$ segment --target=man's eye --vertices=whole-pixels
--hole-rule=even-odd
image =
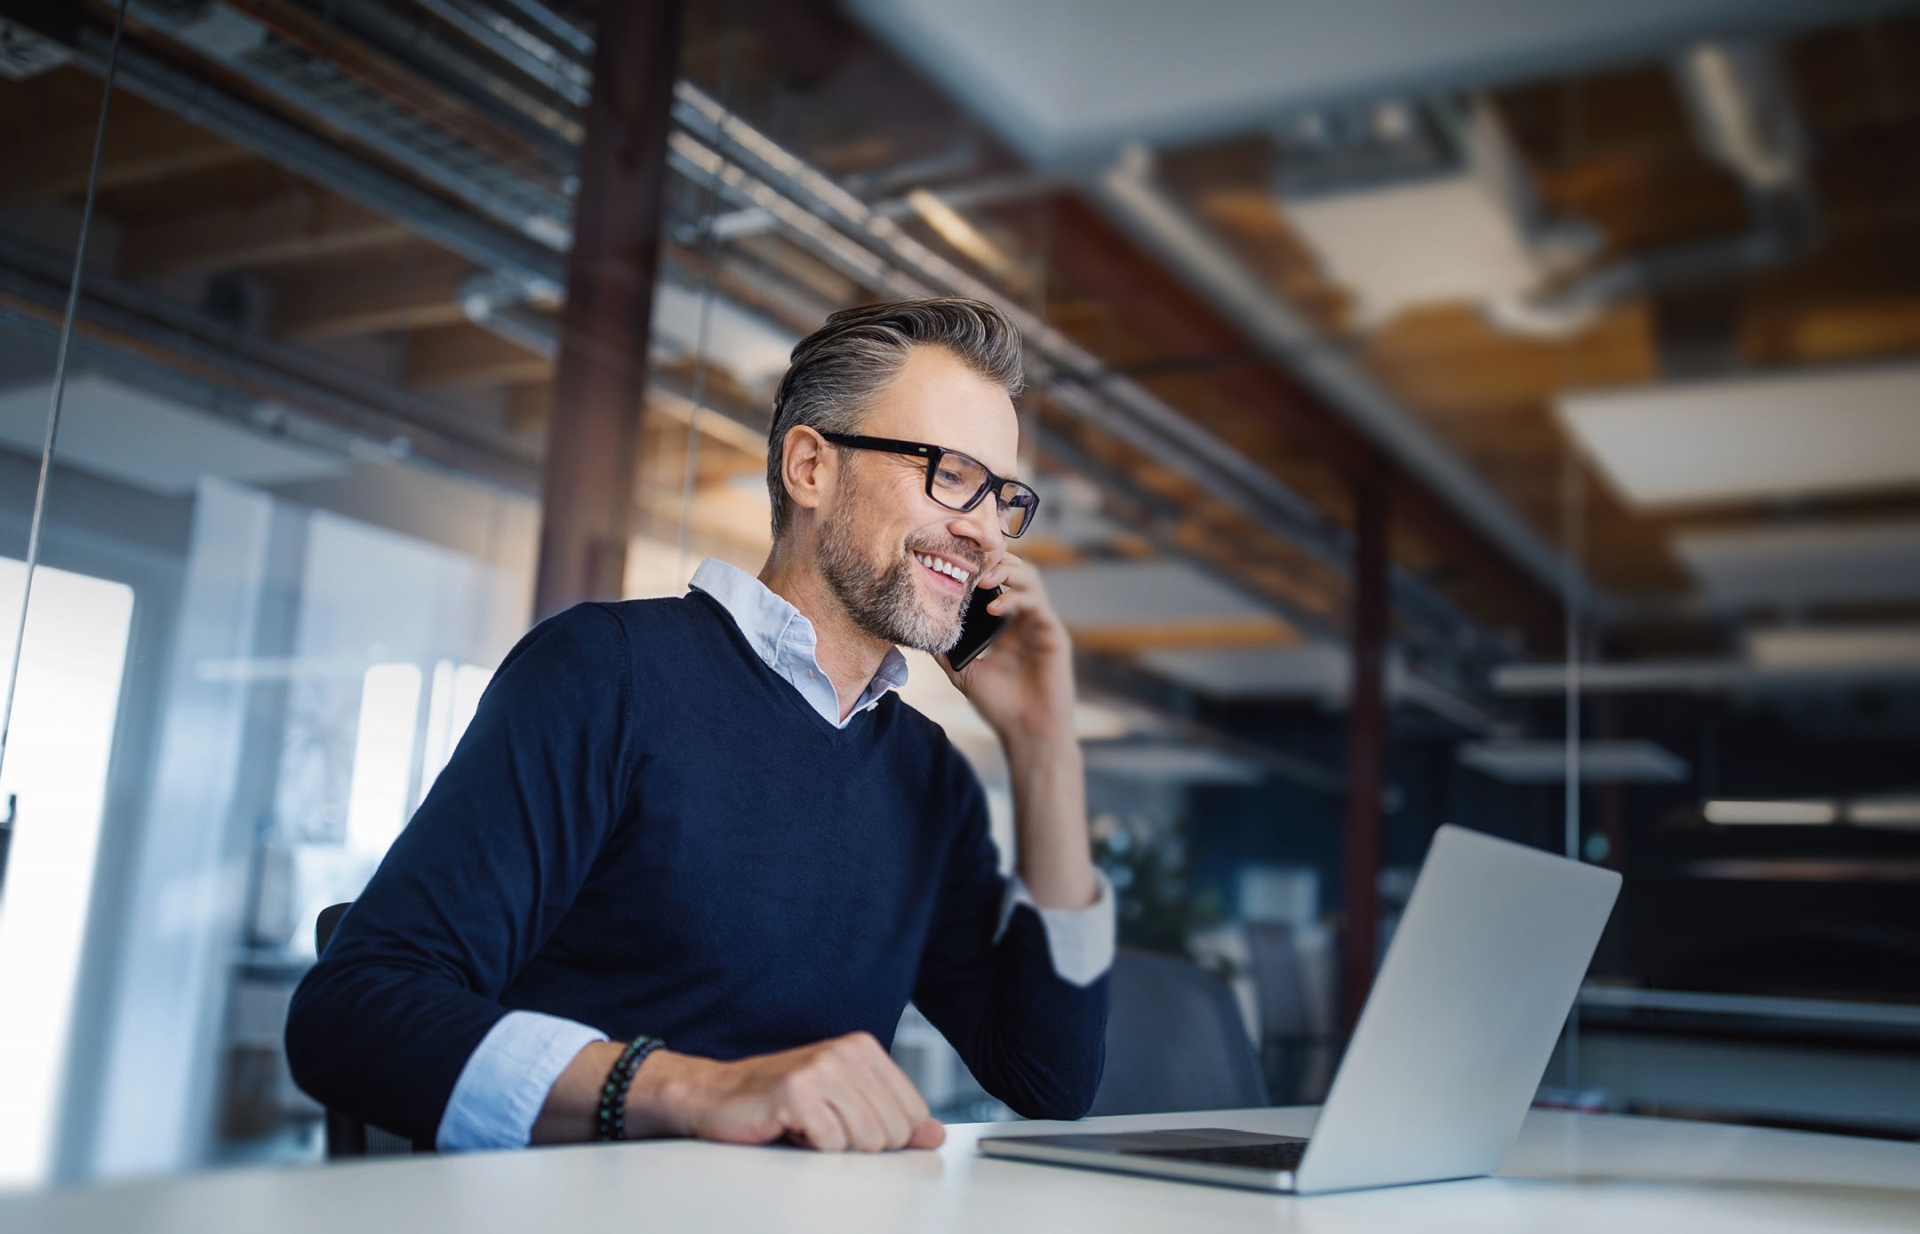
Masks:
[[[936,470],[936,481],[944,486],[955,487],[960,485],[962,481],[961,474],[956,470],[948,468],[941,468]]]

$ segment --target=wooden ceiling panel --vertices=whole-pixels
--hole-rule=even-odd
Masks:
[[[1493,329],[1474,305],[1439,306],[1404,313],[1370,337],[1364,360],[1401,398],[1425,412],[1440,416],[1526,402],[1544,402],[1563,389],[1647,382],[1658,376],[1650,312],[1643,301],[1633,301],[1613,309],[1587,329],[1565,341],[1524,338]]]
[[[99,183],[104,194],[148,187],[158,182],[183,178],[242,163],[259,163],[249,152],[127,95],[115,103],[101,156]],[[26,126],[7,135],[8,156],[0,161],[0,201],[71,199],[84,193],[92,163],[98,120],[97,88],[92,99],[67,108],[44,99],[27,99],[26,116],[44,115],[42,125]],[[70,91],[49,92],[63,103]]]
[[[1743,352],[1760,365],[1844,364],[1920,353],[1920,295],[1848,302],[1777,305],[1751,312],[1746,317],[1741,344]]]
[[[519,385],[551,380],[553,362],[477,327],[463,323],[411,329],[406,338],[404,362],[407,384],[418,387],[460,387],[482,385]]]
[[[1829,132],[1862,123],[1908,122],[1920,115],[1920,16],[1908,16],[1811,33],[1787,45],[1783,59],[1792,79],[1796,101],[1810,124]]]
[[[1666,66],[1656,60],[1568,79],[1550,80],[1496,92],[1495,101],[1514,139],[1532,164],[1545,169],[1565,168],[1593,159],[1644,159],[1691,153],[1694,148],[1683,102]]]
[[[416,241],[386,252],[381,260],[359,262],[343,268],[334,267],[274,282],[272,332],[293,338],[316,339],[444,326],[466,320],[457,300],[458,283],[473,269],[464,260]]]
[[[195,209],[154,217],[124,228],[120,266],[123,275],[139,278],[263,268],[325,259],[331,262],[375,248],[398,249],[411,235],[401,224],[336,196],[302,188],[245,203]]]

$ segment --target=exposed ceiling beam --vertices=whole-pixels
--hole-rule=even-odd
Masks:
[[[138,278],[262,268],[346,256],[402,243],[412,235],[402,223],[332,194],[302,189],[253,203],[199,208],[138,223],[123,230],[119,270],[126,277]]]
[[[110,191],[138,186],[255,159],[255,155],[218,136],[152,108],[138,106],[113,117],[101,154],[100,187]],[[37,143],[42,153],[38,160],[10,157],[0,164],[1,191],[7,200],[60,198],[85,191],[94,148],[95,123],[91,118],[84,124],[69,125],[45,134]]]
[[[456,296],[460,280],[472,268],[464,261],[447,253],[415,247],[394,252],[386,260],[329,270],[314,277],[276,283],[271,331],[284,337],[314,339],[424,328],[462,322],[466,319]]]

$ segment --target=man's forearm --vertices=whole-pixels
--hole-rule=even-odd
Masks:
[[[1037,906],[1050,909],[1079,909],[1091,906],[1099,895],[1090,853],[1086,813],[1084,764],[1078,741],[1069,731],[1042,742],[1006,742],[1015,815],[1018,873]]]
[[[827,1151],[877,1151],[903,1147],[938,1148],[945,1134],[912,1084],[871,1033],[857,1032],[785,1051],[724,1062],[657,1048],[643,1060],[632,1079],[623,1110],[628,1137],[690,1136],[744,1144],[763,1144],[782,1138]],[[599,1042],[582,1049],[551,1089],[530,1135],[534,1145],[594,1139],[599,1102],[610,1070],[625,1048],[619,1042]]]

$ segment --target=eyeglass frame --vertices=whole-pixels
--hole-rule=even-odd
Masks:
[[[925,462],[924,490],[929,499],[945,508],[960,513],[970,513],[990,492],[994,496],[1002,534],[1009,539],[1017,539],[1030,527],[1040,505],[1040,495],[1027,483],[1016,478],[998,476],[977,459],[960,451],[932,444],[861,435],[822,431],[820,435],[835,446],[916,457]],[[935,472],[941,459],[948,455],[958,456],[979,467],[986,476],[986,483],[962,506],[952,506],[933,494]],[[1004,510],[1012,502],[1001,502],[1000,493],[1007,485],[1015,485],[1031,499],[1026,518],[1017,532],[1006,530]]]

